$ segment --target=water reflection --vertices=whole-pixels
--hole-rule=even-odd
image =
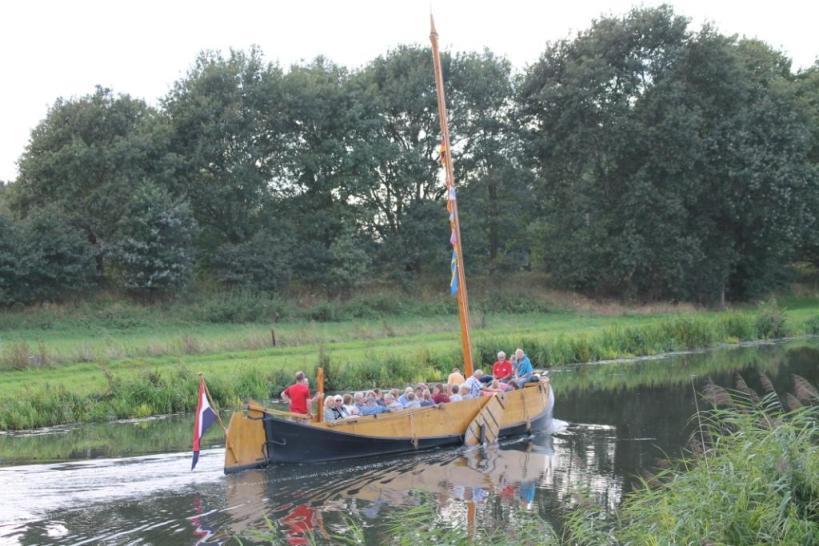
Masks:
[[[189,472],[190,421],[186,419],[167,419],[149,426],[128,424],[109,425],[110,430],[92,427],[91,441],[105,454],[104,438],[127,444],[111,448],[125,453],[131,444],[137,454],[154,449],[150,442],[165,446],[180,442],[176,453],[0,467],[0,488],[4,500],[0,520],[0,542],[31,544],[111,544],[134,543],[169,544],[223,544],[241,536],[243,543],[279,541],[302,545],[312,539],[331,542],[335,536],[359,529],[367,543],[383,543],[389,518],[418,506],[434,506],[437,522],[474,530],[515,526],[524,513],[537,513],[559,531],[563,515],[582,490],[603,506],[614,508],[642,472],[654,469],[659,458],[677,455],[689,439],[688,421],[694,410],[693,391],[709,380],[731,386],[739,372],[752,388],[759,389],[759,372],[767,373],[781,392],[791,389],[793,372],[817,383],[819,355],[816,342],[698,355],[627,365],[590,366],[574,372],[556,372],[553,379],[557,393],[556,417],[567,421],[553,433],[511,442],[487,449],[433,451],[407,457],[376,459],[354,463],[275,467],[228,476],[222,474],[223,449],[204,450],[196,472]],[[16,461],[25,460],[24,451],[49,459],[63,456],[59,449],[65,434],[0,438],[0,452]],[[68,446],[70,456],[83,458],[87,444],[78,428]]]
[[[570,481],[564,471],[573,457],[564,449],[558,456],[554,443],[562,444],[564,440],[546,434],[533,438],[487,449],[451,450],[407,458],[384,460],[333,469],[329,466],[303,467],[294,473],[292,468],[280,467],[240,474],[227,480],[225,500],[231,511],[230,532],[247,538],[264,529],[268,521],[275,522],[282,537],[292,544],[302,544],[310,534],[327,538],[331,535],[327,528],[343,524],[344,517],[352,517],[369,526],[370,533],[377,533],[377,523],[385,512],[428,502],[436,503],[442,520],[454,525],[493,526],[503,521],[503,507],[528,510],[535,508],[538,491],[552,490],[559,496],[567,493]],[[602,477],[591,480],[608,491],[612,488],[609,479]],[[583,464],[586,473],[598,463],[594,459]]]

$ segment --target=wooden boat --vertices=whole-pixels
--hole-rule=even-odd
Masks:
[[[244,412],[237,412],[232,417],[226,434],[225,473],[266,466],[271,463],[302,463],[341,460],[458,445],[475,445],[494,441],[499,438],[545,430],[551,420],[552,396],[548,379],[543,379],[507,393],[435,406],[347,419],[333,422],[317,422],[250,403]]]
[[[546,426],[551,418],[552,395],[548,379],[544,378],[526,384],[523,388],[501,394],[435,406],[349,419],[328,423],[321,422],[322,400],[318,402],[317,421],[311,421],[304,416],[264,408],[256,403],[248,403],[245,412],[233,414],[226,433],[225,473],[266,466],[271,463],[295,463],[329,461],[396,453],[462,444],[471,445],[494,442],[500,437],[528,433]],[[457,297],[465,374],[470,377],[473,371],[472,347],[470,334],[467,289],[462,257],[460,229],[441,66],[436,29],[431,19],[431,40],[442,140],[440,157],[444,168],[447,191],[447,206],[451,225],[452,269],[451,291]],[[322,373],[319,369],[318,391],[322,391]]]

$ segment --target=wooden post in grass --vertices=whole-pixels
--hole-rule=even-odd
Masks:
[[[273,347],[276,347],[277,345],[277,341],[275,331],[276,330],[272,329],[270,330],[271,338],[271,342]]]

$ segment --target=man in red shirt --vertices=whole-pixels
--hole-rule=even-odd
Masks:
[[[296,375],[296,382],[282,392],[282,398],[284,402],[289,404],[289,411],[295,413],[310,415],[309,406],[318,396],[318,392],[316,397],[310,398],[309,382],[304,373],[300,371]]]
[[[511,362],[507,360],[505,352],[501,351],[497,355],[498,360],[493,364],[492,371],[492,375],[496,380],[503,381],[507,381],[512,377],[514,369]]]

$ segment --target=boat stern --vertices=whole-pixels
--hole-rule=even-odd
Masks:
[[[264,467],[269,463],[266,454],[266,437],[263,420],[265,414],[262,406],[255,402],[249,402],[245,412],[235,412],[232,416],[227,429],[226,434],[224,472],[228,474],[248,469]]]

